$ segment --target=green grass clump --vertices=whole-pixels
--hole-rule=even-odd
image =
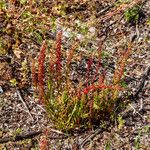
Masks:
[[[137,4],[137,6],[135,6],[132,8],[126,10],[124,14],[127,21],[129,22],[134,21],[132,22],[137,22],[139,17],[140,12],[140,8]]]
[[[93,125],[111,114],[115,108],[115,104],[118,98],[120,93],[123,89],[123,87],[121,87],[124,70],[126,62],[131,50],[131,43],[128,48],[122,57],[118,60],[118,64],[116,69],[115,69],[113,78],[111,82],[106,81],[106,72],[99,73],[100,68],[102,67],[101,56],[101,43],[97,51],[97,60],[95,63],[93,56],[88,56],[86,73],[85,76],[85,80],[75,83],[74,84],[70,78],[72,71],[72,64],[75,60],[77,56],[75,52],[78,45],[78,43],[73,44],[71,48],[66,52],[62,52],[62,33],[61,31],[57,34],[56,41],[55,51],[50,51],[49,57],[49,63],[45,63],[45,51],[47,48],[45,41],[43,42],[40,53],[38,59],[38,82],[36,83],[35,77],[36,71],[34,66],[35,62],[32,65],[32,77],[34,85],[37,85],[39,93],[39,98],[45,106],[49,116],[54,124],[55,128],[62,130],[68,131],[73,129],[82,127],[87,128],[92,127]],[[96,73],[91,77],[90,74],[90,70],[92,70],[93,63],[96,67]],[[47,68],[44,64],[48,64]],[[81,57],[82,60],[82,54]]]

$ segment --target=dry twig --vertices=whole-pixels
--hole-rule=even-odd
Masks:
[[[25,106],[26,110],[27,111],[29,115],[33,122],[34,120],[34,119],[31,114],[26,104],[21,95],[20,91],[17,89],[17,91],[16,91],[20,100],[23,104]]]
[[[87,136],[80,144],[80,148],[83,148],[85,144],[91,140],[96,136],[102,131],[101,127],[100,129],[95,130],[93,134]]]
[[[17,141],[18,141],[26,139],[32,138],[44,132],[42,131],[34,131],[24,134],[19,134],[15,136],[11,136],[2,138],[0,139],[0,143],[6,143],[10,141],[14,141],[12,142]]]
[[[44,131],[46,130],[40,130],[38,131],[30,131],[32,132],[18,134],[14,136],[5,137],[0,139],[0,143],[3,144],[1,143],[6,143],[11,141],[14,142],[23,140],[28,139],[34,138],[34,137],[39,135],[46,132]],[[54,132],[62,135],[64,136],[57,136],[57,137],[53,135],[48,137],[50,139],[63,139],[68,138],[68,135],[62,133],[62,132],[52,129],[49,130],[52,132]]]
[[[134,0],[130,3],[126,4],[121,4],[120,6],[113,10],[109,12],[105,15],[103,15],[105,16],[101,18],[100,21],[106,21],[106,20],[111,18],[111,17],[121,13],[122,12],[123,12],[128,9],[129,9],[142,2],[143,1],[141,0]],[[145,2],[146,1],[143,2],[144,4]]]
[[[132,97],[135,99],[139,94],[142,90],[144,86],[146,80],[150,73],[150,66],[148,66],[145,72],[146,73],[143,73],[141,82],[140,83],[136,89],[138,90],[135,92],[136,93],[131,96]]]

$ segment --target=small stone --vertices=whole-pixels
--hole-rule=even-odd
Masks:
[[[1,86],[0,87],[0,94],[2,94],[4,92]]]

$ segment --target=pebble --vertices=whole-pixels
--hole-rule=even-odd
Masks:
[[[1,86],[0,87],[0,94],[2,94],[4,92]]]

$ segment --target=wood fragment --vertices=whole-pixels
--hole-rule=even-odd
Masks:
[[[12,141],[13,142],[22,140],[32,138],[42,133],[43,133],[42,129],[41,131],[34,131],[24,134],[23,133],[21,134],[15,135],[17,136],[12,136],[1,138],[0,141],[1,145],[3,143],[8,143],[6,142]]]
[[[68,135],[58,130],[50,128],[50,130],[49,131],[57,133],[61,135],[63,135],[68,136]]]
[[[130,96],[131,97],[134,99],[137,97],[142,90],[144,86],[146,80],[150,73],[150,66],[148,66],[145,72],[146,73],[143,73],[141,81],[137,87],[136,89],[138,90],[135,92],[136,93]]]
[[[92,140],[92,138],[93,140],[95,136],[97,136],[101,131],[102,133],[102,129],[100,128],[96,130],[95,130],[93,134],[87,136],[80,144],[80,148],[83,148],[85,144]]]
[[[18,88],[16,91],[18,96],[20,100],[23,104],[25,106],[26,110],[28,113],[32,121],[34,121],[34,119],[31,114],[25,102],[22,97],[20,92]]]
[[[121,4],[120,6],[113,10],[109,12],[105,15],[104,14],[104,18],[103,16],[100,21],[106,21],[106,20],[111,18],[113,16],[121,13],[128,9],[129,9],[142,2],[142,0],[133,0],[133,1],[127,4]]]
[[[44,130],[40,130],[38,131],[30,131],[32,132],[18,134],[14,136],[10,136],[6,137],[0,139],[0,144],[6,143],[9,142],[14,142],[23,140],[28,139],[29,139],[33,138],[41,134],[45,133]],[[53,136],[48,136],[48,139],[65,139],[69,137],[65,135],[63,136],[55,136],[51,135]]]

